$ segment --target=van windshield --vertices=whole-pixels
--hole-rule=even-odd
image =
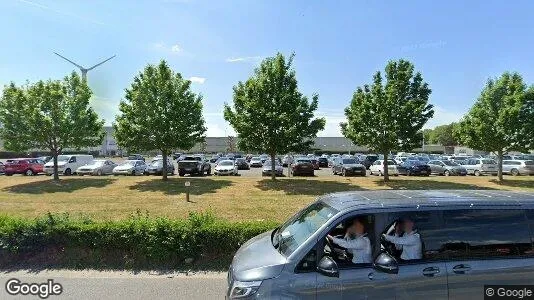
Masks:
[[[321,201],[312,204],[295,215],[280,227],[273,238],[273,246],[278,249],[280,253],[286,256],[290,255],[332,217],[339,211]]]

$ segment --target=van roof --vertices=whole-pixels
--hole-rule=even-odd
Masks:
[[[375,191],[358,191],[334,193],[323,196],[318,199],[340,211],[348,210],[352,210],[356,208],[368,209],[379,208],[406,208],[460,206],[470,207],[479,206],[529,206],[534,207],[534,192],[513,191],[491,190],[377,190]]]

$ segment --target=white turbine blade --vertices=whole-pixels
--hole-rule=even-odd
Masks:
[[[60,57],[74,65],[81,69],[85,69],[83,67],[79,65],[65,57],[55,52],[53,53]]]
[[[87,69],[87,70],[91,70],[97,67],[114,58],[117,55],[113,55],[113,56],[93,66]]]

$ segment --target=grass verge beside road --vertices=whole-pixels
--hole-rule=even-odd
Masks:
[[[211,211],[217,218],[230,221],[245,221],[268,220],[280,222],[321,195],[334,192],[357,190],[396,189],[497,189],[534,191],[534,176],[507,177],[504,183],[498,184],[493,176],[473,177],[393,177],[389,183],[383,183],[381,178],[372,176],[362,177],[346,177],[281,178],[273,182],[265,178],[237,177],[222,177],[186,178],[172,177],[168,182],[164,182],[158,177],[62,177],[59,183],[50,182],[49,177],[41,176],[34,177],[14,176],[12,177],[0,177],[0,213],[12,216],[32,218],[42,216],[48,212],[57,213],[67,212],[73,217],[86,217],[96,220],[122,220],[139,211],[152,217],[186,218],[190,212],[198,212]],[[185,200],[185,181],[190,181],[190,203]]]

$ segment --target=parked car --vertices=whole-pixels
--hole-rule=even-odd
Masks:
[[[357,175],[366,176],[367,168],[356,159],[354,158],[343,158],[339,157],[333,160],[332,171],[333,175],[341,174],[342,176]]]
[[[259,156],[261,160],[262,164],[267,160],[269,159],[269,156],[267,154],[263,154]]]
[[[148,164],[145,170],[144,174],[147,175],[163,175],[163,159],[155,159],[149,164]],[[172,175],[174,175],[175,171],[175,169],[173,161],[169,158],[167,160],[167,174]]]
[[[246,294],[248,299],[300,299],[304,297],[311,299],[425,299],[445,300],[450,299],[482,299],[486,284],[498,284],[531,285],[534,274],[534,262],[532,249],[533,231],[528,229],[534,221],[534,194],[503,191],[476,190],[454,191],[442,190],[426,191],[385,190],[338,193],[323,196],[294,215],[280,227],[261,234],[244,243],[236,252],[228,270],[226,298],[231,299]],[[370,258],[366,256],[364,262],[354,262],[350,252],[334,243],[328,236],[343,237],[348,227],[356,221],[363,223],[370,248]],[[404,220],[414,224],[417,229],[410,252],[413,256],[409,259],[390,241],[398,225]]]
[[[57,159],[58,163],[58,173],[68,176],[74,174],[76,170],[80,167],[85,165],[91,163],[94,159],[93,155],[82,155],[77,154],[73,155],[58,155]],[[52,160],[44,164],[44,172],[49,176],[53,174],[54,170],[54,164],[53,160]]]
[[[175,160],[176,160],[183,154],[181,153],[173,153],[172,155],[172,159]]]
[[[427,163],[430,167],[431,171],[432,174],[443,175],[447,176],[454,175],[463,176],[467,175],[467,171],[466,168],[452,161],[448,160],[432,160]]]
[[[4,173],[6,176],[10,176],[14,174],[22,174],[26,176],[31,176],[36,175],[43,172],[43,168],[44,166],[40,160],[29,158],[18,158],[16,159],[11,159],[7,161],[4,167]]]
[[[45,163],[49,162],[52,158],[52,156],[42,156],[35,158],[42,161]]]
[[[4,163],[0,162],[0,174],[4,174],[5,172],[5,167]]]
[[[428,176],[431,174],[431,170],[430,166],[425,163],[421,161],[406,160],[406,161],[402,163],[397,165],[397,170],[399,175],[416,176]]]
[[[384,172],[384,160],[377,160],[376,159],[369,169],[371,175],[376,175],[383,176]],[[388,174],[391,175],[398,176],[398,172],[396,163],[392,160],[388,160]]]
[[[127,160],[140,160],[145,161],[145,158],[140,154],[130,154],[132,155],[128,155]]]
[[[314,158],[309,158],[309,159],[312,164],[314,168],[314,170],[319,170],[320,168],[317,158],[313,157]]]
[[[472,157],[464,156],[454,156],[456,157],[452,157],[450,160],[458,164],[462,165],[466,163]]]
[[[283,167],[287,167],[291,165],[293,162],[293,157],[289,155],[285,155],[282,160],[282,165]]]
[[[314,167],[311,161],[307,158],[297,158],[291,166],[291,172],[292,176],[304,176],[302,175],[314,176]]]
[[[106,175],[113,174],[113,170],[117,165],[113,162],[109,160],[97,159],[86,165],[80,167],[76,170],[76,174],[81,176],[86,175]]]
[[[216,155],[212,156],[210,159],[210,163],[216,163],[217,161],[217,159],[218,161],[220,157]]]
[[[481,159],[471,158],[466,161],[463,166],[467,169],[467,174],[478,176],[488,174],[493,175],[497,175],[498,170],[497,169],[497,164],[495,160],[491,159]]]
[[[249,164],[251,168],[252,167],[260,167],[264,164],[263,163],[260,157],[252,157]]]
[[[323,168],[327,168],[329,166],[328,162],[328,158],[326,157],[320,157],[317,159],[319,167]]]
[[[217,175],[232,175],[237,176],[238,174],[238,167],[235,161],[233,160],[222,160],[224,161],[220,161],[214,169],[214,174]]]
[[[112,171],[113,175],[143,175],[145,171],[147,166],[145,162],[142,160],[127,160],[122,163],[116,166]]]
[[[363,159],[360,159],[361,164],[362,164],[368,169],[370,169],[370,167],[375,161],[379,159],[378,155],[367,155],[363,156]]]
[[[178,162],[178,168],[179,176],[184,176],[185,174],[198,175],[203,176],[204,174],[209,175],[211,174],[211,165],[209,161],[205,160],[200,156],[186,156],[184,159]]]
[[[263,176],[271,176],[272,172],[272,165],[270,160],[268,160],[263,164],[262,175]],[[283,176],[283,167],[278,160],[275,160],[275,176]]]
[[[514,176],[521,175],[534,175],[534,161],[532,160],[503,160],[502,168],[503,174],[509,174]]]
[[[248,170],[251,168],[245,159],[245,158],[237,158],[235,161],[236,164],[238,168],[238,170]]]

